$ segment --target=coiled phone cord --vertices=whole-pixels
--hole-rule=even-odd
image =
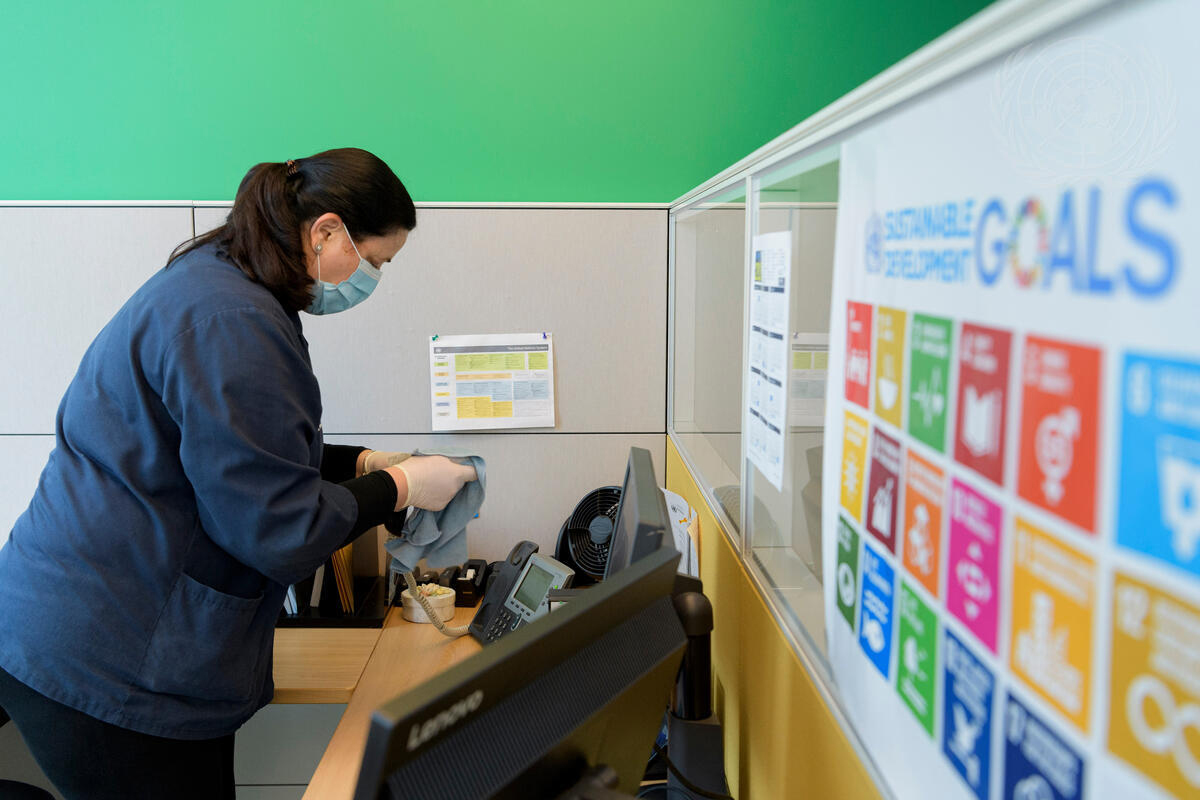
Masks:
[[[438,613],[432,606],[427,597],[420,592],[411,572],[405,571],[403,575],[409,591],[418,601],[432,624],[443,634],[448,637],[455,638],[468,634],[469,626],[447,626],[441,619]]]

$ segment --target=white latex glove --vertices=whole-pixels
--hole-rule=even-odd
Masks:
[[[369,450],[364,457],[360,475],[364,475],[372,471],[383,469],[387,467],[394,466],[411,457],[409,453]]]
[[[473,465],[459,463],[440,455],[410,457],[392,468],[403,472],[408,483],[408,493],[404,505],[431,511],[439,511],[445,508],[466,483],[478,479]]]

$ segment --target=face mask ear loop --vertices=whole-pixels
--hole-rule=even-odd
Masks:
[[[348,227],[343,223],[343,227],[346,232],[348,240],[349,240],[357,256],[359,257],[360,261],[364,260],[359,252],[355,243],[353,239],[349,233]]]

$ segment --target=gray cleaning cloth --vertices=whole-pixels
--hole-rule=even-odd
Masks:
[[[413,451],[413,456],[430,455],[443,455],[461,463],[470,463],[476,471],[477,480],[466,483],[445,508],[436,512],[415,508],[405,521],[400,535],[386,542],[385,547],[395,561],[392,566],[403,572],[411,571],[424,558],[430,567],[440,568],[464,563],[468,557],[466,529],[468,523],[476,517],[484,500],[486,484],[485,463],[481,457],[460,448],[448,447]]]

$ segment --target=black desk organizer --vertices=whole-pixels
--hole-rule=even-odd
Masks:
[[[361,628],[381,628],[388,611],[386,578],[379,576],[354,576],[353,581],[355,603],[353,612],[347,613],[342,611],[331,561],[326,561],[320,601],[317,606],[310,606],[313,582],[312,576],[295,585],[300,611],[296,615],[281,611],[277,623],[277,628],[334,627]]]

